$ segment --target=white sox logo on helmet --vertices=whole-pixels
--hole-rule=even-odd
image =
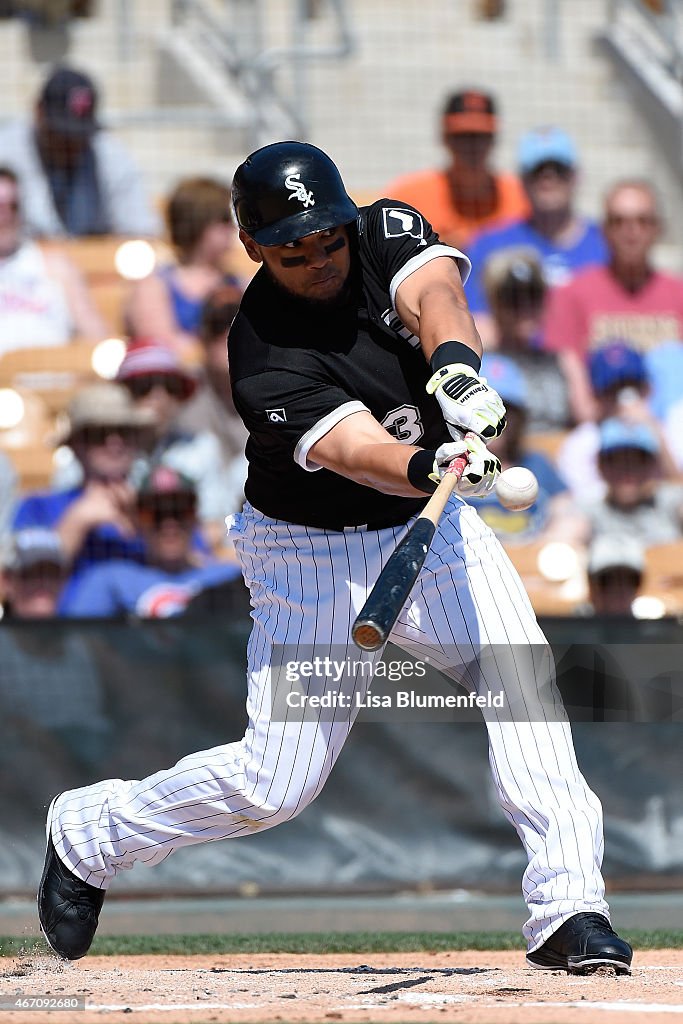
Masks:
[[[292,193],[288,199],[296,199],[301,202],[305,209],[316,204],[313,196],[313,192],[307,190],[303,182],[300,181],[300,173],[289,174],[285,180],[285,185]]]

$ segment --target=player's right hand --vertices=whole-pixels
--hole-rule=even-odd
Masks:
[[[468,457],[468,462],[455,488],[458,494],[465,498],[478,498],[487,496],[494,487],[502,467],[497,457],[489,451],[481,439],[471,434],[464,439],[444,444],[436,451],[433,471],[430,475],[430,479],[438,483],[445,474],[453,460],[466,453]]]
[[[488,386],[486,378],[478,376],[473,368],[465,364],[449,364],[436,371],[426,386],[427,393],[435,395],[450,433],[456,440],[466,431],[472,431],[486,440],[490,440],[500,435],[506,424],[504,404],[496,391]]]

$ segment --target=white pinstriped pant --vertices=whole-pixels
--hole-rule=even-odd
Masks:
[[[319,794],[349,733],[353,715],[330,721],[270,720],[270,663],[273,644],[312,645],[322,658],[332,644],[335,656],[359,660],[359,653],[350,640],[351,625],[383,565],[405,532],[405,527],[374,531],[326,532],[269,519],[246,504],[243,513],[230,518],[230,532],[251,590],[254,624],[248,647],[248,727],[243,740],[186,756],[173,767],[139,781],[110,780],[61,794],[54,803],[50,827],[56,850],[70,869],[88,883],[106,889],[114,876],[135,863],[156,864],[181,846],[249,834],[295,817]],[[603,849],[601,805],[578,770],[567,720],[499,721],[487,712],[490,764],[501,807],[517,831],[529,858],[522,889],[530,912],[524,931],[530,951],[542,944],[564,919],[582,910],[608,914],[600,868]],[[529,682],[518,664],[520,651],[545,642],[520,580],[492,533],[471,506],[454,497],[438,528],[422,572],[390,639],[457,677],[457,666],[487,644],[516,652],[498,677],[489,657],[482,687],[503,688],[512,701]],[[367,688],[368,677],[340,681],[349,690]]]

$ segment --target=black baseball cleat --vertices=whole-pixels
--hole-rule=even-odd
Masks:
[[[41,929],[50,947],[62,958],[72,960],[80,959],[88,952],[97,929],[99,915],[105,896],[105,890],[94,887],[80,880],[65,866],[56,853],[49,831],[48,836],[45,863],[38,893],[38,912]]]
[[[602,967],[613,968],[616,974],[631,974],[632,947],[614,932],[606,918],[602,914],[584,912],[579,913],[565,921],[539,949],[527,955],[527,962],[532,968],[550,970],[565,970],[570,973],[588,974]]]

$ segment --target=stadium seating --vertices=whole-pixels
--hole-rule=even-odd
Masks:
[[[19,477],[19,485],[22,491],[48,486],[53,472],[53,460],[55,429],[55,421],[46,404],[38,394],[19,388],[15,388],[23,402],[23,417],[14,427],[0,428],[0,447],[11,461]]]
[[[39,397],[50,412],[56,413],[64,409],[73,394],[86,383],[99,379],[92,366],[92,355],[94,346],[90,343],[83,341],[63,346],[22,348],[9,351],[0,358],[0,387],[20,390]]]
[[[553,581],[546,578],[539,569],[539,555],[546,542],[535,542],[527,544],[504,546],[508,557],[522,578],[535,612],[540,615],[570,615],[577,604],[586,599],[586,586],[581,564],[581,557],[577,562],[577,570],[569,580]]]
[[[683,540],[672,543],[652,546],[646,549],[645,557],[646,561],[645,576],[641,589],[642,595],[655,597],[661,600],[668,615],[683,615]]]

